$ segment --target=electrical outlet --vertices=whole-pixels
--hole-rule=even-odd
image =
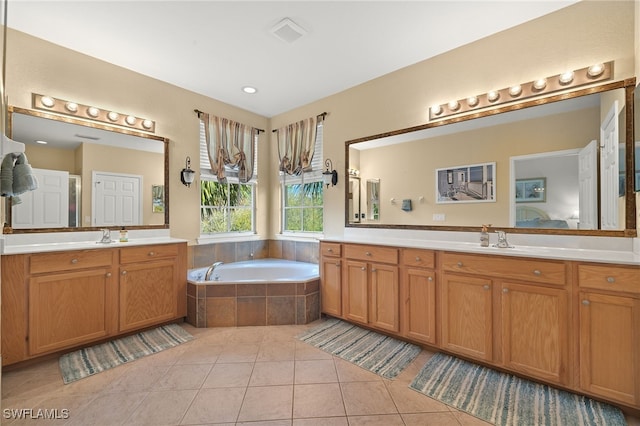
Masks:
[[[441,214],[435,213],[434,212],[432,219],[434,221],[445,221],[445,214],[439,213]]]

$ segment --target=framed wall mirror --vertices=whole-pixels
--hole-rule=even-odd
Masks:
[[[627,168],[633,161],[633,107],[635,78],[597,86],[433,122],[420,126],[352,140],[345,143],[346,167],[359,170],[362,181],[374,178],[385,181],[385,196],[380,198],[379,217],[377,223],[345,223],[349,227],[366,227],[474,231],[484,223],[516,233],[542,233],[576,235],[636,236],[634,181],[628,182],[632,174]],[[481,203],[454,203],[440,204],[436,202],[435,170],[479,163],[495,163],[494,201]],[[589,148],[595,155],[588,190],[580,168],[580,152]],[[517,195],[517,183],[524,188],[527,182],[539,192]],[[402,211],[400,204],[391,201],[413,199],[412,212]],[[604,157],[604,144],[610,152]]]
[[[168,139],[140,132],[17,107],[10,107],[8,131],[12,139],[25,143],[25,154],[38,180],[38,190],[19,195],[19,203],[12,197],[6,199],[4,233],[54,232],[59,231],[83,231],[102,228],[125,227],[129,229],[169,228],[169,212]],[[162,194],[163,200],[158,199],[158,194]]]

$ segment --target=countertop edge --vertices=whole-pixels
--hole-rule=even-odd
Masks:
[[[94,241],[69,242],[57,243],[28,244],[20,245],[5,245],[3,250],[2,255],[27,254],[62,251],[81,250],[106,249],[113,248],[123,248],[135,246],[181,243],[187,243],[188,240],[170,237],[151,237],[149,238],[141,238],[131,239],[127,242],[121,242],[117,241],[107,244],[101,244]]]

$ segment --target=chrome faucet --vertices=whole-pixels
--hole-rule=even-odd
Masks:
[[[497,244],[494,244],[494,247],[501,248],[509,248],[513,247],[508,243],[506,233],[505,231],[496,231],[497,234],[498,232],[498,240]]]
[[[212,273],[214,272],[215,268],[223,264],[223,262],[215,262],[208,268],[205,274],[204,279],[206,281],[210,281]]]
[[[102,237],[99,243],[106,244],[112,243],[111,236],[111,232],[109,229],[105,228],[100,230],[102,231]]]

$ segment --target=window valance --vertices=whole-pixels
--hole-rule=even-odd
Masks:
[[[309,172],[312,168],[312,162],[314,154],[316,141],[318,123],[324,119],[325,113],[318,116],[305,119],[285,126],[274,131],[276,132],[279,158],[279,170],[290,175],[298,175],[304,172]]]

